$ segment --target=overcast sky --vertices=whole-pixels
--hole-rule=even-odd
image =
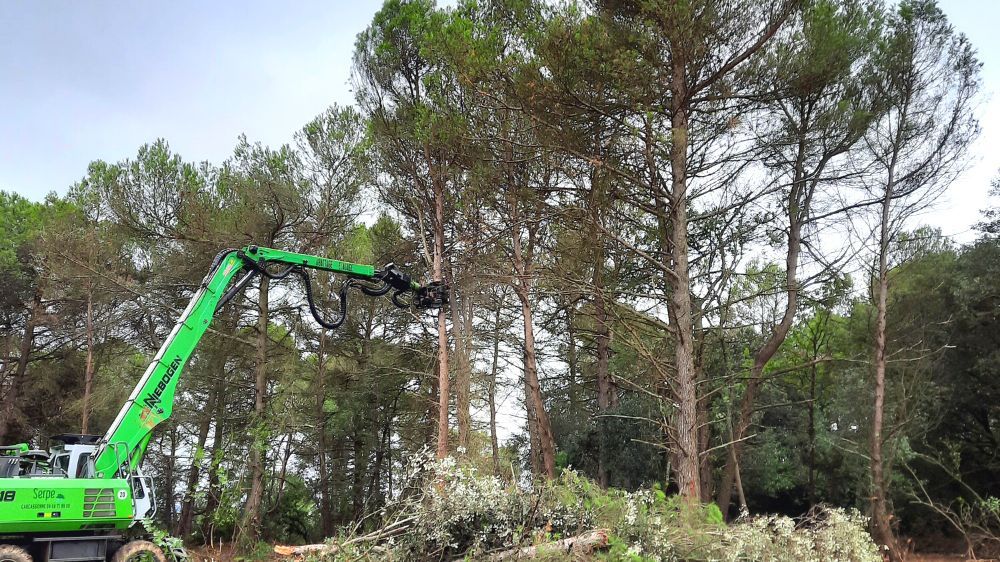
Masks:
[[[141,144],[163,137],[187,160],[208,160],[218,163],[230,155],[239,133],[273,146],[290,141],[292,133],[331,104],[353,101],[347,85],[355,36],[368,24],[381,3],[374,0],[289,2],[248,0],[232,1],[74,1],[0,0],[0,187],[38,200],[51,190],[63,194],[69,185],[83,176],[91,159],[115,161],[134,155]]]
[[[376,0],[267,2],[255,0],[227,1],[78,1],[0,0],[0,189],[14,191],[36,200],[53,191],[61,193],[84,175],[87,164],[94,159],[116,161],[134,155],[141,144],[163,137],[187,160],[220,162],[229,156],[239,133],[273,146],[290,141],[293,132],[332,103],[352,103],[348,82],[354,38],[368,23],[382,2]],[[942,0],[941,5],[957,28],[970,37],[983,62],[984,101],[980,111],[983,133],[973,151],[973,164],[960,178],[949,195],[925,221],[964,241],[972,237],[969,228],[986,202],[986,191],[1000,164],[1000,35],[1000,0]]]

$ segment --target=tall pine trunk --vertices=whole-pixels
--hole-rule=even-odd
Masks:
[[[497,410],[496,397],[497,375],[499,368],[499,348],[501,336],[501,318],[502,306],[498,300],[495,313],[496,319],[493,334],[492,364],[488,381],[487,396],[489,408],[489,426],[492,460],[494,475],[499,476],[500,472],[499,451],[497,428]]]
[[[81,407],[81,434],[88,434],[89,430],[90,408],[90,404],[95,371],[94,358],[95,329],[94,324],[94,308],[93,303],[94,289],[92,283],[88,283],[87,297],[86,326],[85,328],[87,349],[85,363],[84,382],[84,392]]]
[[[352,449],[353,465],[351,489],[352,493],[352,514],[354,522],[360,522],[364,519],[365,482],[364,478],[368,469],[368,453],[362,428],[366,421],[360,414],[355,414],[354,427],[352,437]]]
[[[797,271],[802,242],[802,222],[808,217],[808,202],[812,199],[804,193],[807,189],[804,165],[807,150],[805,137],[800,137],[791,188],[787,199],[788,213],[788,227],[785,278],[785,308],[782,317],[765,342],[755,353],[746,390],[740,402],[739,416],[733,431],[732,452],[727,458],[716,501],[723,514],[728,515],[734,485],[737,477],[738,463],[743,451],[744,438],[752,422],[756,398],[762,379],[763,371],[785,340],[793,324],[798,307],[799,292]]]
[[[471,296],[463,284],[460,291],[453,291],[450,304],[450,312],[452,320],[452,329],[455,342],[455,354],[457,362],[456,375],[456,410],[458,430],[458,445],[461,449],[464,456],[468,451],[472,424],[471,409],[471,341],[470,334],[471,326],[466,323],[466,309],[471,307]],[[458,288],[458,278],[453,272],[450,276],[452,280],[453,287]]]
[[[529,457],[531,470],[533,475],[538,475],[544,473],[544,465],[542,459],[541,446],[537,418],[535,414],[535,405],[531,397],[532,391],[528,383],[527,377],[523,377],[523,390],[525,398],[526,422],[528,431],[529,445]],[[522,352],[522,360],[526,365],[527,359]]]
[[[250,548],[256,543],[260,535],[262,505],[264,490],[265,463],[267,440],[259,433],[264,431],[264,425],[268,371],[267,364],[268,355],[269,279],[261,275],[259,292],[255,374],[255,394],[253,423],[251,427],[251,444],[248,465],[251,480],[242,520],[240,525],[239,542],[242,549]]]
[[[176,514],[175,493],[176,478],[175,476],[177,463],[178,433],[177,424],[175,421],[168,424],[169,429],[166,436],[169,441],[169,454],[165,455],[164,470],[164,483],[163,496],[166,506],[166,529],[175,529]]]
[[[330,493],[330,483],[328,462],[327,416],[324,408],[326,399],[326,331],[320,330],[317,352],[317,367],[315,387],[315,405],[314,416],[316,420],[316,451],[320,498],[320,518],[322,537],[330,537],[334,532],[334,526]]]
[[[673,432],[677,464],[676,473],[680,493],[689,501],[696,502],[701,500],[700,456],[699,450],[697,405],[698,401],[697,376],[694,359],[693,320],[688,258],[687,180],[687,162],[689,118],[688,113],[685,59],[680,52],[672,56],[672,119],[671,128],[672,142],[670,146],[671,187],[670,238],[666,254],[671,261],[670,268],[671,291],[670,306],[671,322],[676,331],[674,352],[675,374],[674,386],[678,405]]]
[[[599,238],[592,277],[596,348],[595,355],[595,375],[597,391],[598,414],[605,414],[610,409],[618,406],[618,392],[609,372],[611,334],[609,326],[606,299],[604,291],[604,247],[603,240]],[[598,481],[601,487],[607,488],[609,484],[608,467],[610,461],[607,449],[607,418],[601,416],[597,425],[600,429],[598,449]]]
[[[888,258],[890,241],[889,226],[891,205],[893,195],[896,152],[890,164],[888,179],[881,207],[881,216],[876,294],[876,322],[874,338],[874,398],[871,440],[871,470],[872,488],[871,505],[873,534],[877,543],[886,546],[890,560],[897,561],[902,560],[902,555],[891,526],[888,504],[883,441],[887,357],[886,350],[887,303],[889,290],[888,267]]]
[[[195,495],[201,475],[201,465],[204,459],[206,445],[216,402],[221,399],[220,395],[223,390],[222,385],[217,383],[211,391],[208,402],[200,414],[198,424],[198,432],[196,446],[186,484],[182,506],[174,534],[185,539],[190,534],[194,513]],[[217,351],[217,357],[213,358],[211,373],[221,373],[225,366],[225,355]]]
[[[226,375],[224,369],[219,375],[219,387],[213,415],[214,419],[211,460],[208,475],[208,492],[206,500],[205,515],[202,526],[202,533],[206,540],[211,540],[214,528],[213,515],[221,504],[221,465],[225,450],[224,446],[226,405],[224,389],[226,384]]]
[[[524,340],[524,376],[526,395],[526,402],[530,403],[536,428],[541,466],[545,476],[550,479],[555,477],[555,443],[550,421],[546,411],[538,377],[536,348],[534,336],[532,304],[530,298],[532,275],[529,256],[523,251],[520,232],[521,225],[517,221],[516,201],[512,203],[515,208],[513,219],[513,263],[515,271],[514,288],[521,305]]]
[[[438,311],[437,318],[438,340],[438,404],[437,443],[436,454],[439,459],[447,457],[448,453],[450,386],[448,360],[448,336],[446,322],[447,311],[442,306]],[[444,236],[444,188],[442,180],[436,176],[432,178],[434,189],[434,210],[435,214],[434,227],[433,280],[439,283],[443,282]]]

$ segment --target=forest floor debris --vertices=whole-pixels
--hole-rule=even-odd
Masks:
[[[408,486],[396,501],[384,510],[382,527],[345,533],[324,544],[273,548],[277,555],[338,560],[497,560],[536,559],[554,560],[703,561],[735,562],[744,560],[881,562],[882,558],[866,530],[866,520],[858,512],[832,508],[818,508],[798,520],[780,516],[747,517],[727,526],[715,505],[689,505],[656,487],[632,493],[613,489],[606,490],[571,470],[564,470],[556,480],[526,485],[506,481],[450,459],[439,461],[426,459],[418,463]]]

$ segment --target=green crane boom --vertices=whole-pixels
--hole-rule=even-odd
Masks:
[[[216,312],[255,277],[262,274],[274,278],[284,277],[291,273],[300,273],[305,281],[311,311],[320,323],[327,327],[336,327],[320,318],[313,302],[306,269],[321,270],[345,275],[354,280],[381,282],[384,288],[360,285],[367,294],[384,294],[393,288],[398,293],[415,292],[418,306],[431,306],[431,301],[443,294],[441,290],[425,289],[391,266],[378,270],[370,266],[262,247],[250,246],[240,250],[230,250],[220,253],[199,289],[144,373],[129,398],[100,442],[95,457],[95,471],[98,478],[114,476],[140,464],[153,429],[171,416],[176,386],[184,367],[211,323]],[[341,323],[346,309],[346,289],[353,285],[348,280],[341,289]],[[279,273],[272,273],[267,267],[279,264],[285,268]]]

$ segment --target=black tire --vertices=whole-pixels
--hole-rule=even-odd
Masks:
[[[0,562],[32,562],[32,558],[28,552],[22,547],[11,545],[0,545]]]
[[[167,562],[166,556],[158,546],[151,542],[143,540],[134,540],[124,545],[117,550],[112,557],[111,562]]]

